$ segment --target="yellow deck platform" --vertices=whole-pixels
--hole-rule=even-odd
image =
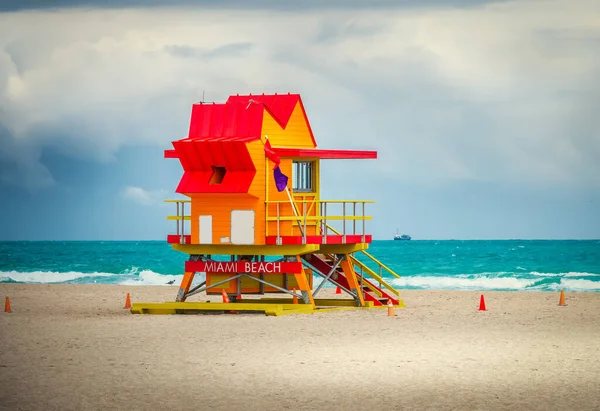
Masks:
[[[226,313],[233,312],[259,313],[261,312],[268,316],[278,316],[292,314],[313,314],[319,312],[325,312],[339,310],[366,309],[367,308],[387,308],[387,306],[375,307],[372,302],[366,302],[366,307],[355,307],[355,300],[345,299],[315,299],[315,306],[300,302],[297,304],[290,303],[290,299],[274,299],[246,300],[243,302],[220,303],[216,302],[173,302],[153,303],[145,302],[133,303],[130,311],[133,314],[177,314]],[[404,304],[401,300],[401,304],[395,306],[395,308],[405,308]]]

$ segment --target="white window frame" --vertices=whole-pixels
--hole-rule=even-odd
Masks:
[[[312,193],[316,191],[315,177],[316,165],[315,161],[297,160],[292,161],[292,172],[293,192],[299,192]]]

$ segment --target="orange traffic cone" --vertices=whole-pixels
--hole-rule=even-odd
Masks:
[[[486,311],[486,307],[484,297],[485,296],[481,295],[480,300],[479,312],[480,311]]]
[[[393,304],[391,300],[392,299],[388,299],[387,308],[388,306],[388,316],[395,316]]]
[[[125,304],[124,309],[129,309],[131,308],[131,304],[130,295],[131,294],[127,293],[126,300]]]
[[[8,313],[12,313],[9,297],[7,296],[6,295],[5,304],[4,312]]]
[[[293,304],[298,304],[298,297],[294,294],[296,293],[296,289],[294,287],[293,292],[294,292],[293,299]]]
[[[223,288],[222,291],[222,295],[223,303],[230,303],[230,300],[227,294]],[[234,314],[238,314],[238,312],[234,310],[230,310],[232,311],[228,311],[229,313]]]
[[[559,305],[560,306],[566,306],[564,291],[565,290],[561,290],[560,294]]]
[[[335,294],[341,294],[341,289],[338,285],[336,288]]]

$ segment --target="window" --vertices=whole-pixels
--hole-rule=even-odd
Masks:
[[[225,167],[216,166],[212,166],[212,173],[209,180],[209,184],[221,184],[223,180],[226,173],[226,171]]]
[[[293,173],[292,177],[293,183],[293,192],[314,192],[315,187],[314,178],[314,167],[315,163],[312,161],[293,161]]]

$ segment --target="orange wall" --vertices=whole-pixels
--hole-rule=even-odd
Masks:
[[[251,195],[247,194],[229,194],[212,193],[208,194],[192,194],[192,203],[191,226],[192,244],[198,244],[199,226],[199,215],[212,215],[213,240],[213,244],[221,244],[220,238],[225,237],[230,237],[231,231],[230,223],[231,221],[231,211],[237,209],[241,210],[248,209],[256,210],[255,217],[255,244],[264,244],[264,212],[261,206],[263,202]]]
[[[265,158],[263,145],[259,140],[246,144],[257,171],[248,193],[225,194],[221,193],[189,194],[192,200],[191,227],[192,244],[198,244],[199,226],[199,215],[213,215],[213,244],[221,244],[220,237],[230,237],[231,211],[235,209],[255,209],[255,245],[265,244],[265,213],[264,209],[265,187]]]

